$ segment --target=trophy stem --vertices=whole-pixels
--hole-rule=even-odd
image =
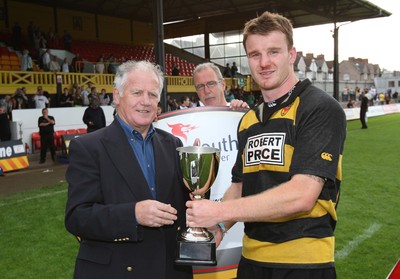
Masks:
[[[207,229],[198,227],[187,227],[186,230],[181,233],[181,236],[184,240],[196,242],[207,242],[211,241],[214,237]]]

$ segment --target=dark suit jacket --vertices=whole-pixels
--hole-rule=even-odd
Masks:
[[[174,266],[174,262],[177,231],[179,226],[185,227],[185,202],[189,197],[188,192],[184,186],[178,170],[178,156],[176,148],[182,145],[180,140],[164,131],[157,129],[152,141],[154,146],[157,193],[157,200],[171,205],[178,210],[178,219],[174,225],[157,228],[145,227],[137,224],[135,216],[135,205],[138,201],[152,199],[148,185],[137,160],[123,130],[118,121],[114,120],[110,126],[92,133],[81,136],[71,141],[69,148],[69,158],[70,162],[66,175],[69,184],[65,223],[68,231],[81,238],[80,246],[75,268],[75,278],[140,278],[153,279],[168,278],[172,279],[183,278],[192,278],[191,266]]]

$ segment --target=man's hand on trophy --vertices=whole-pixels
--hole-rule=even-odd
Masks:
[[[233,110],[247,109],[249,108],[249,104],[248,106],[247,102],[246,102],[238,99],[234,99],[230,102],[230,106],[229,107]]]
[[[154,200],[145,200],[136,203],[135,209],[135,213],[136,219],[139,224],[143,226],[154,227],[160,227],[164,225],[172,225],[177,218],[176,213],[177,215],[177,210],[169,204],[165,204]]]
[[[217,219],[219,207],[220,207],[220,203],[204,199],[203,200],[189,201],[186,202],[187,209],[186,211],[187,227],[204,227],[206,228],[215,226],[217,224],[221,221]]]

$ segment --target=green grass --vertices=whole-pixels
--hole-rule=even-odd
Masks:
[[[400,256],[400,243],[398,239],[400,219],[400,181],[399,177],[400,157],[400,114],[369,118],[369,128],[365,130],[360,129],[361,123],[355,120],[348,122],[348,133],[344,152],[342,193],[338,209],[338,223],[336,231],[336,258],[338,279],[369,279],[386,278],[391,269]],[[61,183],[52,186],[11,195],[0,198],[0,275],[1,279],[28,278],[48,279],[61,278],[72,278],[75,258],[78,247],[77,240],[64,229],[64,215],[67,184]]]
[[[63,183],[53,186],[8,196],[0,198],[0,277],[4,279],[13,278],[36,278],[40,279],[49,278],[73,278],[73,273],[74,261],[78,245],[77,241],[64,229],[64,215],[66,199],[66,193],[67,185]]]
[[[348,130],[344,153],[343,166],[343,181],[341,198],[338,209],[338,223],[336,233],[337,270],[339,278],[361,278],[366,279],[385,278],[400,256],[399,228],[400,224],[400,180],[399,176],[400,158],[400,114],[393,114],[388,116],[369,118],[368,129],[361,129],[360,120],[348,121]],[[345,258],[338,257],[339,252],[347,251],[351,250]],[[353,249],[348,249],[354,245]]]

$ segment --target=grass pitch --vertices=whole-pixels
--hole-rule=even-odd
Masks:
[[[336,230],[336,262],[338,279],[374,279],[386,277],[400,256],[400,243],[398,239],[400,219],[400,180],[399,175],[400,159],[400,113],[369,119],[368,129],[360,129],[361,125],[358,120],[348,121],[348,132],[344,152],[342,193],[338,208],[338,222]],[[61,183],[43,188],[11,195],[0,198],[0,277],[4,279],[25,278],[45,279],[64,278],[72,278],[75,258],[78,247],[77,240],[64,229],[64,214],[67,191],[67,184]]]

